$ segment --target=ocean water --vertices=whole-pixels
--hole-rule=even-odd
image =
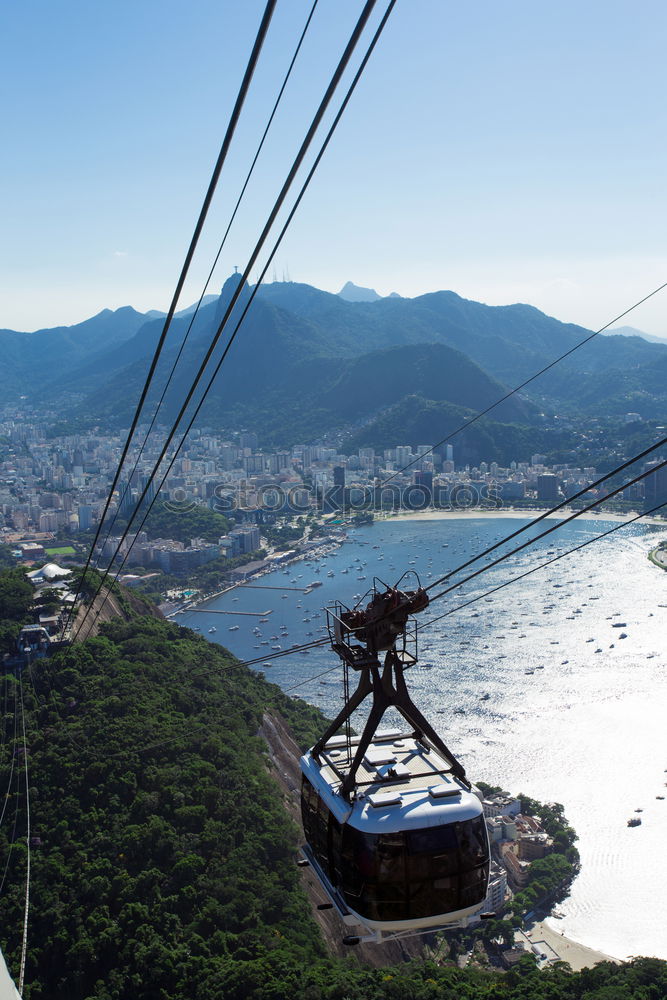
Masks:
[[[667,899],[667,574],[648,562],[647,552],[667,534],[666,528],[635,523],[489,596],[484,592],[613,526],[602,519],[574,522],[437,601],[419,616],[419,664],[406,675],[415,699],[471,777],[560,804],[579,835],[582,869],[552,926],[575,940],[617,958],[648,954],[667,959],[664,902]],[[418,573],[423,586],[525,523],[514,519],[388,520],[353,532],[349,541],[317,563],[300,562],[259,579],[260,588],[240,588],[208,604],[207,613],[188,613],[177,618],[244,659],[261,657],[270,665],[274,646],[286,647],[320,637],[326,620],[322,607],[338,598],[349,605],[365,593],[375,577],[394,584],[406,570]],[[321,707],[330,717],[341,708],[341,669],[317,677],[338,659],[327,647],[276,659],[271,666],[257,668],[285,689]],[[628,829],[626,820],[641,810],[642,826]],[[299,591],[315,578],[324,584],[305,596]]]

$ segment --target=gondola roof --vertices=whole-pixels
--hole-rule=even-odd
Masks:
[[[481,813],[480,798],[448,771],[450,766],[436,751],[414,737],[397,731],[378,731],[366,752],[356,776],[356,795],[350,803],[340,794],[341,774],[345,774],[348,757],[346,738],[341,736],[329,740],[320,756],[319,762],[308,753],[301,760],[302,770],[337,820],[370,833],[388,833],[435,826],[472,819]],[[353,756],[359,740],[353,736],[350,750]]]

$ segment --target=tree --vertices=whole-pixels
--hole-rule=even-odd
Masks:
[[[33,602],[33,589],[25,574],[23,569],[18,567],[0,572],[0,619],[23,623],[28,619]]]

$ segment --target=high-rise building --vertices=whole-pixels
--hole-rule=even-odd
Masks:
[[[242,527],[238,527],[229,532],[229,536],[233,541],[235,550],[238,545],[238,551],[233,554],[247,554],[260,548],[260,529],[255,525],[247,525]]]
[[[316,449],[309,447],[304,447],[302,453],[302,463],[304,469],[309,469],[311,466],[313,461],[317,461]]]
[[[345,475],[346,471],[344,467],[340,466],[335,466],[333,469],[333,482],[334,486],[345,486]]]
[[[413,457],[414,457],[410,446],[396,446],[396,464],[397,468],[401,469],[410,464]]]
[[[250,475],[260,473],[264,471],[265,460],[265,456],[261,455],[252,455],[244,457],[243,462],[244,471]]]
[[[291,458],[289,452],[278,452],[268,456],[268,466],[271,473],[276,474],[289,468],[291,463]]]
[[[150,504],[155,497],[157,486],[155,479],[147,475],[142,475],[139,480],[140,494],[141,496],[146,491],[144,502],[144,504]]]
[[[362,469],[373,469],[375,461],[375,453],[373,448],[359,448],[359,461]]]
[[[220,450],[219,460],[220,466],[223,471],[228,471],[232,469],[237,461],[239,452],[238,448],[226,445],[223,445]]]
[[[421,461],[412,466],[417,469],[424,469],[425,467],[424,460],[426,456],[430,456],[432,450],[431,446],[427,445],[418,445],[416,450],[416,454],[420,457]]]
[[[555,501],[559,499],[560,493],[559,489],[560,485],[559,478],[552,474],[545,473],[537,476],[537,499],[547,501]]]
[[[667,465],[660,468],[656,467],[661,464],[662,460],[646,463],[644,470],[655,469],[644,480],[644,491],[645,505],[646,509],[651,509],[662,503],[667,503]]]
[[[243,449],[248,448],[252,451],[256,450],[258,446],[258,437],[256,433],[252,432],[243,432],[240,436],[240,447]]]
[[[92,525],[92,507],[89,505],[80,505],[78,509],[78,526],[80,531],[86,531],[90,529]]]
[[[120,518],[127,518],[131,515],[134,505],[132,491],[127,481],[119,480],[117,486],[118,504],[119,506],[118,511]]]
[[[418,471],[413,474],[413,481],[416,486],[421,486],[431,494],[433,489],[433,473],[430,471]]]
[[[46,512],[41,514],[39,520],[39,528],[40,532],[57,531],[58,527],[58,514],[53,510],[52,512]]]

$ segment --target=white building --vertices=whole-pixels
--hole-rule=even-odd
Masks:
[[[485,818],[489,818],[502,815],[514,816],[521,812],[521,805],[520,800],[513,798],[507,793],[501,792],[492,795],[483,800],[483,810]]]
[[[503,910],[507,893],[507,872],[503,867],[492,861],[491,863],[487,895],[484,902],[483,911],[499,913]]]

